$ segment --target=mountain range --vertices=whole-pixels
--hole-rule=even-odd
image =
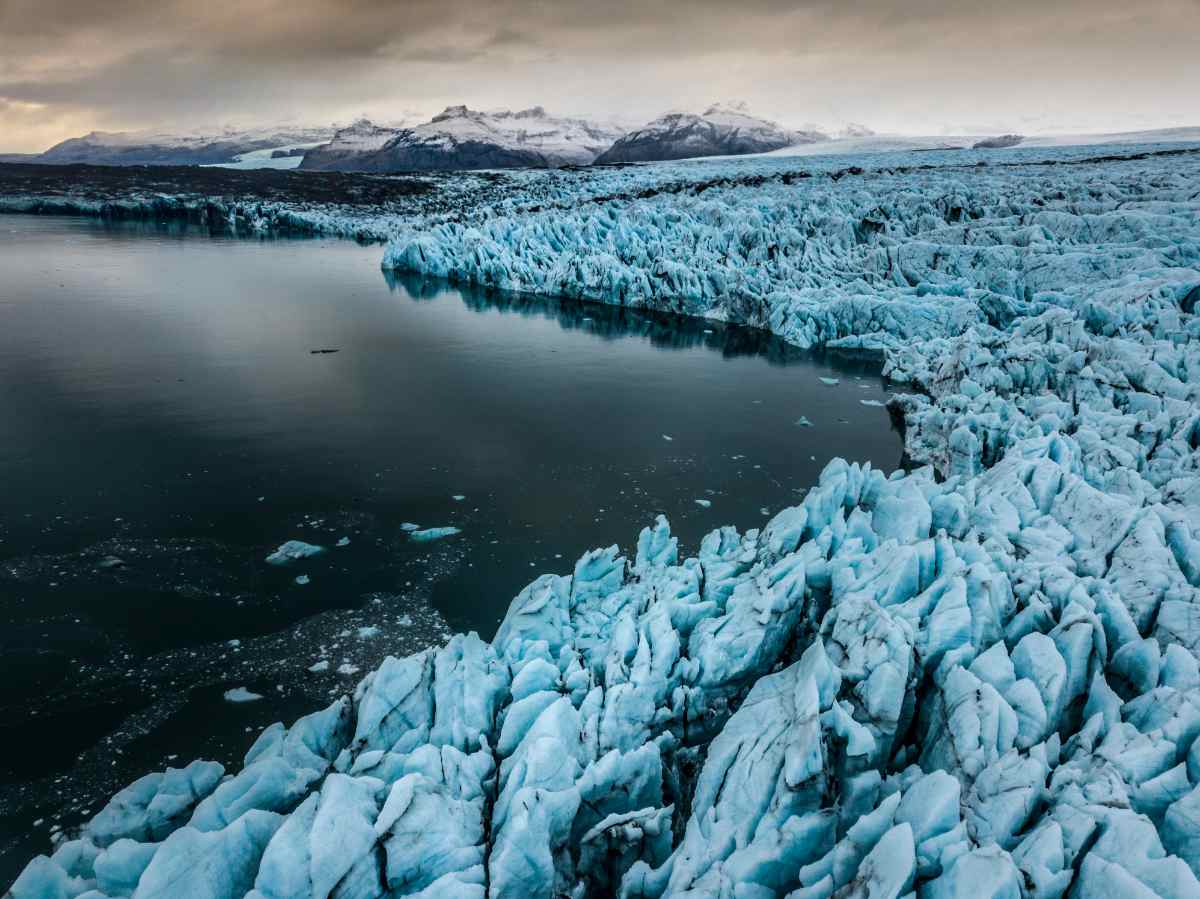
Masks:
[[[92,132],[81,137],[65,140],[30,160],[42,163],[65,164],[81,163],[109,165],[204,165],[236,162],[239,156],[253,152],[309,147],[331,140],[334,128],[329,127],[280,127],[249,130],[226,129],[221,131],[184,134],[140,131],[118,132]]]
[[[461,170],[524,167],[548,168],[589,164],[624,133],[618,126],[576,118],[553,116],[540,106],[518,111],[481,112],[461,105],[449,107],[426,123],[390,131],[363,120],[337,132],[329,143],[308,152],[299,167],[313,170],[400,171]]]

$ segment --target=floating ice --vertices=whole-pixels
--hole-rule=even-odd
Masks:
[[[241,686],[225,691],[223,695],[225,700],[232,703],[241,703],[257,701],[262,699],[263,695],[252,692],[242,685]]]
[[[302,559],[318,555],[326,551],[323,547],[296,540],[288,540],[276,550],[265,558],[268,563],[274,565],[284,565]]]
[[[416,542],[427,542],[436,540],[455,535],[462,532],[459,528],[451,526],[446,526],[410,531],[409,535],[410,539]]]
[[[310,577],[307,575],[300,575],[294,578],[294,582],[298,585],[306,585],[310,583]]]

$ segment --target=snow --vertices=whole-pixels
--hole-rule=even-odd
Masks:
[[[752,115],[743,101],[712,104],[701,113],[671,111],[621,136],[595,160],[600,163],[641,162],[670,159],[681,159],[759,153],[793,145],[826,140],[826,135],[813,131],[793,131],[771,121]]]
[[[60,163],[75,162],[123,165],[134,164],[212,164],[234,168],[293,168],[300,163],[300,156],[271,159],[273,151],[317,146],[329,140],[335,129],[328,127],[286,126],[224,127],[211,128],[201,127],[179,132],[132,131],[120,132],[94,132],[56,144],[38,157],[39,161]]]
[[[291,144],[255,150],[235,155],[232,162],[210,164],[204,167],[215,167],[244,170],[261,169],[271,169],[284,170],[298,168],[303,158],[303,154],[275,157],[276,152],[291,154],[294,150],[306,150],[321,145],[320,141],[305,143]]]
[[[589,164],[624,132],[611,123],[554,115],[537,106],[523,110],[478,111],[461,106],[450,106],[427,122],[384,127],[363,120],[337,132],[332,141],[319,148],[304,162],[304,168],[339,168],[380,171],[406,170],[504,168],[516,165],[548,167]]]
[[[620,136],[621,132],[616,126],[549,114],[539,106],[517,111],[478,112],[463,106],[449,107],[426,124],[412,128],[414,139],[430,142],[457,143],[468,141],[485,141],[507,149],[532,149],[559,164],[586,164]]]
[[[1033,164],[1024,146],[967,157],[1016,160],[1015,166],[929,164],[783,182],[777,161],[629,168],[586,181],[618,198],[581,204],[582,180],[530,178],[508,206],[422,230],[400,223],[388,262],[465,281],[686,312],[769,329],[794,345],[874,351],[907,394],[891,394],[911,467],[891,473],[845,459],[830,460],[802,500],[745,532],[729,525],[710,531],[690,556],[661,516],[627,543],[588,551],[571,568],[539,575],[514,598],[492,642],[471,633],[407,658],[389,658],[325,711],[265,729],[236,772],[200,766],[140,780],[20,876],[12,897],[179,894],[267,899],[294,895],[740,897],[1190,897],[1200,895],[1200,205],[1196,153],[1094,162],[1075,149],[1045,151],[1056,165]],[[756,173],[752,180],[638,198],[637,192],[685,170]]]

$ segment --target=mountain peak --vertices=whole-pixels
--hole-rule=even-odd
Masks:
[[[730,113],[747,116],[751,115],[748,102],[742,100],[728,100],[713,103],[704,111],[703,116],[715,115],[723,113]]]

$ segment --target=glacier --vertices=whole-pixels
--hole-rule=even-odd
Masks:
[[[1200,894],[1200,317],[1200,154],[1191,149],[1121,156],[1019,147],[959,164],[888,157],[852,171],[839,162],[800,177],[773,158],[511,177],[509,197],[442,215],[389,222],[386,267],[493,287],[662,309],[767,328],[794,344],[880,354],[888,376],[911,389],[888,404],[904,431],[907,465],[894,473],[834,458],[802,500],[753,529],[717,528],[688,556],[661,515],[623,552],[616,544],[584,554],[569,572],[541,574],[514,598],[493,640],[458,634],[439,647],[384,663],[326,709],[261,732],[237,771],[205,760],[143,776],[18,877],[10,899],[134,897],[598,897],[702,899],[1195,897]]]

